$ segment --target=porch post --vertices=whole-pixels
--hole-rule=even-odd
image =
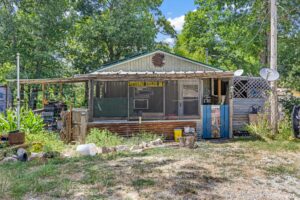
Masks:
[[[88,98],[88,111],[89,115],[88,113],[89,117],[88,115],[88,121],[91,122],[93,121],[93,106],[94,100],[93,102],[94,97],[93,99],[94,95],[94,80],[89,80],[88,83],[88,91],[89,89],[88,95],[89,93]]]
[[[165,105],[166,107],[166,101],[165,103],[166,99],[166,81],[162,82],[164,83],[163,86],[163,116],[164,114],[163,119],[166,119],[166,110]]]
[[[233,91],[234,87],[233,89],[234,85],[233,87],[233,80],[232,77],[229,81],[229,116],[230,114],[229,119],[229,138],[233,138],[233,100],[234,96]]]

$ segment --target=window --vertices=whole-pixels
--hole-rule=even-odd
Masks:
[[[134,109],[147,109],[149,108],[149,104],[148,99],[134,99]]]

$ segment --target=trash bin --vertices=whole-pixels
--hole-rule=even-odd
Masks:
[[[178,129],[174,129],[174,138],[175,142],[179,142],[179,138],[182,137],[182,129],[176,128]]]

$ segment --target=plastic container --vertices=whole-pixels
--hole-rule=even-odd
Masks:
[[[91,143],[92,144],[87,144],[79,145],[77,146],[76,151],[82,155],[95,156],[97,153],[97,146],[95,144]]]
[[[174,129],[174,138],[175,142],[179,142],[179,138],[182,137],[182,129]]]

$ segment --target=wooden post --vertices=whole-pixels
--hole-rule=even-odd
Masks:
[[[164,114],[163,119],[167,118],[166,117],[166,107],[165,109],[166,105],[166,86],[165,88],[166,84],[166,81],[162,82],[164,83],[163,88],[163,116]]]
[[[63,100],[63,83],[60,83],[60,99]]]
[[[277,70],[277,11],[276,0],[270,0],[271,16],[271,31],[270,46],[271,50],[270,63],[270,68],[274,70]],[[278,108],[277,89],[277,82],[275,81],[271,81],[271,93],[270,97],[271,117],[271,123],[272,133],[275,134],[278,132]]]
[[[130,89],[128,81],[127,83],[127,114],[128,122],[130,119]]]
[[[46,84],[42,83],[42,104],[44,107],[45,104],[45,100],[46,102],[45,97],[45,85]]]
[[[96,81],[96,93],[95,95],[98,99],[100,96],[100,82],[98,81]]]
[[[88,108],[89,118],[88,116],[89,122],[92,122],[93,120],[93,116],[94,116],[93,112],[94,94],[94,80],[89,80],[88,83],[88,92],[89,90],[88,95],[89,93],[88,98]]]
[[[233,136],[233,96],[234,98],[233,94],[234,90],[233,92],[234,87],[233,89],[234,85],[233,87],[233,81],[232,77],[229,81],[229,124],[230,122],[229,127],[229,138],[232,138]]]
[[[221,83],[221,79],[218,79],[218,102],[220,105],[222,101],[221,88],[222,84]]]

